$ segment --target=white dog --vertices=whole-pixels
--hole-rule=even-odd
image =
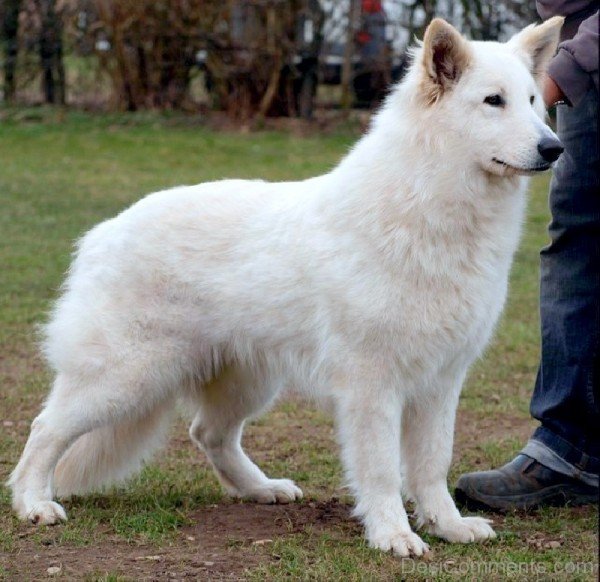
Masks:
[[[10,481],[16,514],[37,524],[52,524],[67,517],[53,497],[88,491],[127,477],[161,444],[177,397],[192,401],[196,413],[189,432],[193,441],[204,450],[226,491],[264,503],[293,501],[303,495],[290,479],[269,479],[244,453],[240,444],[244,421],[264,410],[283,387],[290,386],[333,400],[347,479],[370,545],[402,556],[423,554],[429,548],[410,528],[401,493],[415,501],[417,526],[455,543],[495,537],[487,519],[460,516],[447,488],[456,407],[467,369],[488,342],[505,300],[508,276],[523,217],[527,175],[548,168],[561,152],[560,142],[545,125],[540,83],[547,63],[556,49],[562,18],[556,18],[525,29],[506,44],[468,41],[442,19],[432,21],[405,80],[392,91],[369,131],[339,165],[326,175],[295,183],[230,180],[154,193],[89,232],[81,240],[62,295],[46,328],[45,352],[57,378]]]

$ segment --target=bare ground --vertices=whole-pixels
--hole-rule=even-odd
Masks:
[[[278,537],[303,532],[308,528],[314,531],[342,528],[350,533],[360,534],[358,525],[350,519],[350,507],[335,500],[326,502],[310,502],[293,505],[259,505],[240,503],[224,503],[198,509],[191,517],[195,525],[183,528],[178,536],[167,546],[132,545],[117,539],[108,539],[101,544],[88,547],[71,547],[56,544],[57,528],[49,529],[41,544],[28,540],[28,530],[23,531],[19,552],[9,558],[7,564],[12,579],[40,579],[48,577],[48,568],[60,568],[61,579],[78,579],[98,576],[105,572],[123,572],[125,579],[140,580],[180,580],[193,579],[234,580],[241,579],[244,572],[264,560],[277,558],[262,551]]]

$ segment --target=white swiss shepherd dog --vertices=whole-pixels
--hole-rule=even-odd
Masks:
[[[170,189],[147,196],[116,217],[99,224],[81,239],[61,296],[46,327],[44,352],[56,375],[50,395],[33,425],[24,452],[9,481],[17,516],[41,525],[67,519],[64,508],[52,499],[93,490],[129,477],[163,442],[176,401],[182,397],[195,414],[190,430],[191,440],[205,452],[227,493],[263,503],[290,502],[303,496],[292,480],[268,478],[241,449],[244,422],[264,410],[287,386],[332,401],[347,480],[371,547],[419,557],[429,548],[411,528],[401,495],[415,502],[416,526],[452,542],[474,542],[496,536],[487,519],[460,516],[447,487],[457,403],[467,370],[487,344],[505,301],[507,282],[524,215],[527,176],[549,168],[560,152],[560,143],[544,122],[545,110],[540,91],[546,65],[555,52],[563,19],[558,17],[525,29],[506,43],[468,41],[446,22],[436,18],[428,28],[404,80],[394,88],[363,137],[333,171],[319,177],[291,183],[233,180]]]

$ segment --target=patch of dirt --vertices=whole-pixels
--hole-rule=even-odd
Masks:
[[[479,413],[459,408],[456,421],[454,449],[454,460],[458,459],[465,450],[477,448],[481,443],[492,441],[500,442],[508,438],[512,439],[517,438],[525,445],[532,433],[537,423],[527,415],[512,415],[505,413],[500,413],[493,415]],[[479,460],[475,459],[476,465]]]
[[[310,530],[318,532],[343,528],[345,535],[360,535],[360,526],[350,518],[350,507],[335,499],[327,502],[306,502],[288,505],[261,505],[241,503],[225,503],[201,508],[191,515],[195,525],[182,529],[177,539],[170,544],[160,547],[127,543],[110,539],[90,547],[70,547],[66,545],[55,545],[51,533],[41,547],[32,540],[23,540],[17,555],[12,556],[3,564],[12,580],[46,579],[52,575],[67,579],[80,579],[88,576],[119,573],[131,580],[241,580],[245,571],[267,560],[276,560],[278,556],[268,555],[268,548],[275,540]],[[48,568],[61,568],[54,574],[48,574]]]

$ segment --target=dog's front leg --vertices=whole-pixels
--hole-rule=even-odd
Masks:
[[[455,417],[460,389],[464,377],[463,373],[453,378],[440,378],[435,393],[413,402],[405,409],[404,416],[402,441],[403,461],[405,465],[407,490],[416,503],[416,514],[419,527],[423,527],[427,532],[452,542],[466,543],[476,541],[482,541],[496,536],[489,524],[489,520],[479,517],[461,517],[447,488],[447,474],[451,463]]]
[[[351,384],[336,396],[336,409],[339,435],[348,483],[357,500],[355,514],[363,521],[370,546],[386,551],[391,550],[399,556],[405,557],[410,555],[419,556],[428,551],[428,546],[411,530],[401,496],[400,453],[400,427],[402,400],[393,390],[375,385],[372,378],[361,382],[354,378]]]

